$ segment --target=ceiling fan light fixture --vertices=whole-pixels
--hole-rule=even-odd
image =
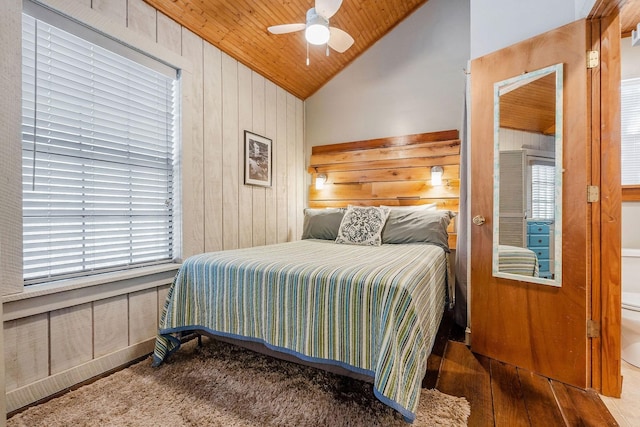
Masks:
[[[306,40],[311,44],[318,45],[322,45],[328,43],[330,33],[328,28],[320,24],[315,24],[306,28],[305,35]]]
[[[330,34],[328,20],[316,13],[314,7],[307,12],[307,23],[305,31],[305,38],[309,44],[320,45],[326,44],[329,40]]]
[[[316,7],[307,10],[305,23],[298,23],[275,25],[266,28],[272,34],[286,34],[305,30],[305,37],[307,56],[306,63],[309,67],[309,44],[318,45],[326,45],[326,55],[329,56],[329,47],[339,53],[343,53],[354,44],[354,39],[346,32],[338,28],[329,26],[329,20],[338,10],[344,0],[315,0]]]

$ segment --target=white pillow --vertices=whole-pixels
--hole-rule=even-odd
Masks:
[[[385,207],[371,207],[349,206],[341,222],[337,237],[335,243],[371,246],[380,246],[382,242],[381,234],[389,214],[389,209]]]

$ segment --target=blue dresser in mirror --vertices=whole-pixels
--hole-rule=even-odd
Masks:
[[[527,220],[527,247],[531,250],[535,252],[538,258],[539,268],[539,277],[544,278],[553,278],[553,229],[553,220]]]

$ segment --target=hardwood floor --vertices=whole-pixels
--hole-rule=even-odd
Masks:
[[[464,343],[457,341],[462,337],[449,317],[445,314],[432,354],[429,359],[427,373],[423,382],[425,388],[436,388],[444,393],[467,398],[471,406],[471,414],[468,422],[468,426],[599,426],[614,426],[618,425],[596,392],[589,390],[585,391],[541,376],[529,371],[473,353]]]
[[[425,388],[435,388],[446,394],[465,397],[471,405],[471,414],[467,424],[472,427],[479,426],[538,426],[542,427],[565,426],[583,426],[590,427],[619,426],[596,392],[582,390],[541,376],[523,369],[473,353],[462,341],[465,333],[453,323],[448,313],[442,322],[427,364],[427,372],[421,385]],[[73,387],[74,389],[107,375],[108,373]],[[68,389],[37,403],[42,403],[67,392]],[[8,414],[8,418],[26,409],[26,407]],[[193,333],[184,339],[191,339],[199,335]]]

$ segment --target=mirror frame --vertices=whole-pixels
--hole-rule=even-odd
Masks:
[[[492,273],[494,277],[557,287],[562,287],[562,203],[563,149],[563,64],[559,63],[535,71],[529,72],[498,82],[494,83],[494,155],[493,216],[492,220],[493,226],[493,240]],[[555,73],[555,92],[556,96],[555,111],[555,186],[554,233],[553,237],[554,247],[554,278],[550,279],[500,272],[499,267],[498,249],[499,241],[499,211],[500,147],[499,135],[500,127],[500,90],[524,80],[531,80]]]

